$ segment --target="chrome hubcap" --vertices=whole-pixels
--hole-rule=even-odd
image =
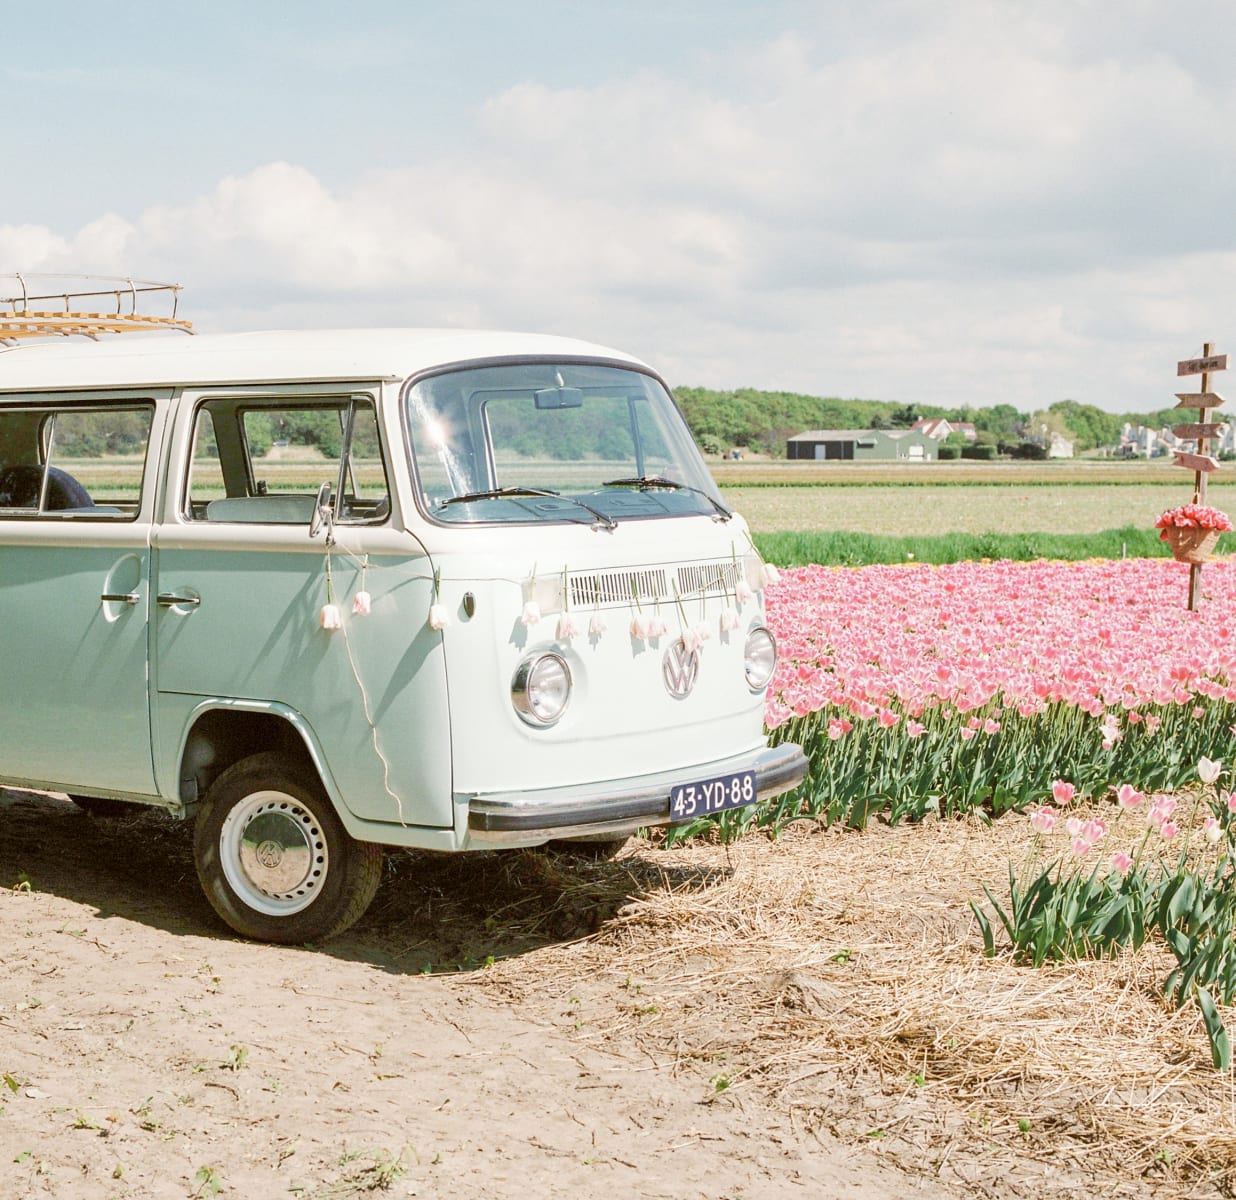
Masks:
[[[229,884],[247,906],[269,915],[284,915],[305,909],[314,900],[325,878],[328,865],[326,840],[315,816],[294,797],[276,790],[253,793],[234,807],[225,819],[220,836],[221,863]]]

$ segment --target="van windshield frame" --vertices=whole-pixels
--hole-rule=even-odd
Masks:
[[[444,525],[586,523],[605,528],[624,520],[729,515],[674,400],[660,379],[629,364],[585,359],[536,358],[460,364],[412,378],[405,386],[402,406],[419,509],[430,520]]]

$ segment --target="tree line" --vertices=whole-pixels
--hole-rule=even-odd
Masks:
[[[975,427],[978,444],[1004,448],[1021,442],[1028,436],[1041,437],[1045,431],[1069,437],[1078,451],[1119,445],[1125,422],[1157,428],[1179,422],[1180,414],[1172,408],[1141,414],[1115,414],[1067,398],[1036,412],[1023,412],[1004,402],[983,408],[901,404],[894,401],[836,398],[743,388],[727,391],[682,386],[673,392],[699,445],[707,452],[720,453],[735,447],[783,455],[787,438],[808,430],[831,429],[908,428],[921,418],[944,418],[952,422],[970,423]]]

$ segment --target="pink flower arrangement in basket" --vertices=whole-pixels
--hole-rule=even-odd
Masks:
[[[1154,525],[1162,531],[1160,537],[1171,545],[1173,556],[1179,561],[1197,564],[1206,562],[1221,533],[1232,530],[1232,523],[1227,514],[1215,508],[1195,503],[1189,503],[1164,512]]]
[[[1166,511],[1155,521],[1155,528],[1165,531],[1169,528],[1193,528],[1227,532],[1234,528],[1227,514],[1215,508],[1194,503],[1188,503]],[[1167,536],[1164,532],[1161,540],[1167,540]]]

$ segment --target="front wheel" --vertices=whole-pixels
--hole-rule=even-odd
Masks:
[[[202,887],[215,912],[235,931],[254,940],[291,944],[324,940],[351,926],[365,911],[376,892],[381,875],[382,851],[377,844],[356,841],[347,833],[316,778],[298,764],[276,753],[261,753],[242,760],[223,772],[210,788],[197,819],[194,841],[195,862]]]

